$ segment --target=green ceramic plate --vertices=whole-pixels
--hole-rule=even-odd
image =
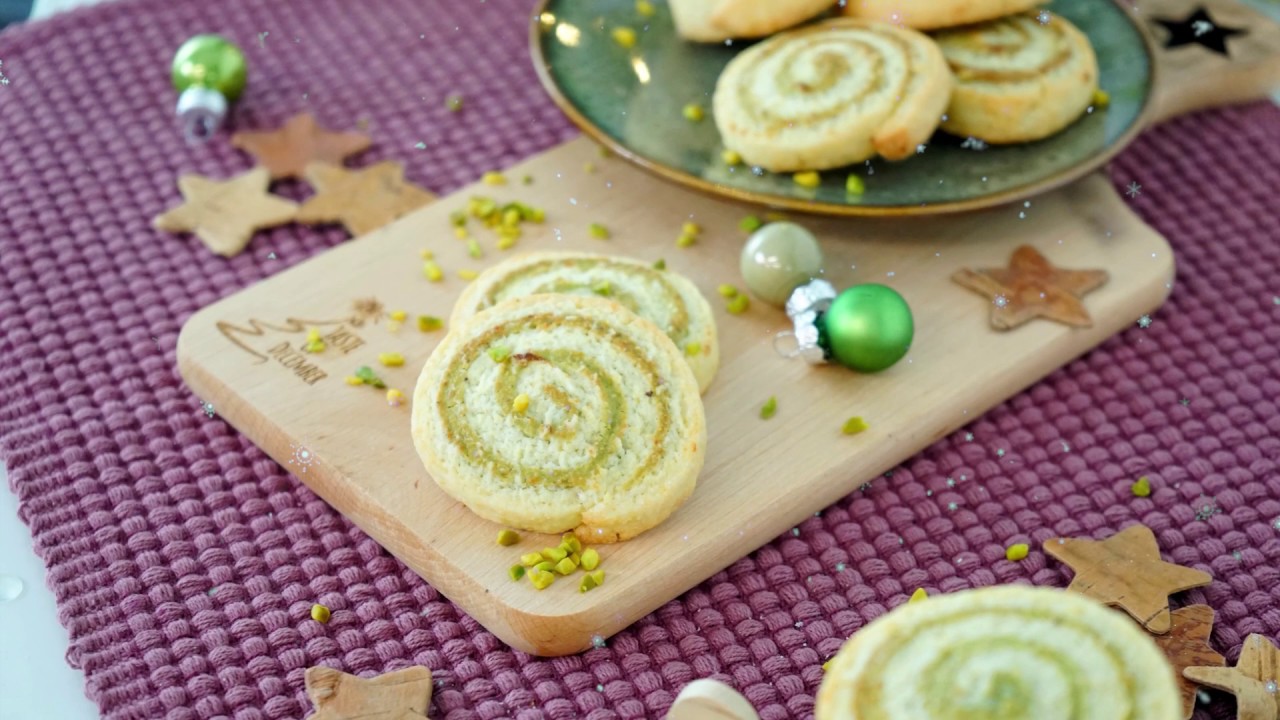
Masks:
[[[777,175],[742,166],[728,168],[720,159],[722,146],[711,111],[711,96],[720,71],[747,43],[708,45],[685,42],[676,36],[667,4],[655,3],[656,15],[644,19],[637,14],[634,0],[544,0],[533,21],[532,51],[542,82],[566,114],[587,133],[622,156],[666,178],[706,192],[770,206],[830,214],[859,215],[937,214],[986,207],[1023,199],[1074,180],[1103,164],[1137,134],[1147,118],[1154,83],[1153,46],[1131,16],[1112,0],[1054,0],[1045,7],[1069,20],[1089,36],[1098,57],[1101,87],[1110,94],[1109,108],[1093,110],[1058,135],[1030,144],[980,148],[943,132],[937,133],[923,153],[898,163],[879,160],[823,174],[823,185],[814,189],[801,188],[787,175]],[[637,30],[635,47],[625,49],[611,39],[612,29],[623,26]],[[848,197],[844,182],[849,171],[865,175],[865,194]],[[683,106],[694,101],[706,108],[706,120],[693,124],[682,117]]]

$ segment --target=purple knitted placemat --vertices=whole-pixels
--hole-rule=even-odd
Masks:
[[[304,667],[323,663],[361,674],[425,664],[438,678],[432,718],[659,718],[684,683],[707,675],[730,681],[769,719],[809,717],[824,662],[852,632],[923,586],[933,593],[1018,581],[1063,586],[1068,575],[1037,548],[1053,535],[1105,535],[1137,520],[1154,528],[1167,557],[1213,573],[1214,583],[1175,602],[1207,602],[1219,612],[1213,643],[1233,661],[1245,634],[1280,635],[1280,222],[1274,190],[1280,186],[1280,109],[1264,104],[1188,117],[1149,132],[1114,164],[1117,186],[1142,185],[1132,205],[1174,245],[1181,271],[1172,299],[1146,326],[1132,329],[639,622],[598,650],[548,661],[512,652],[387,554],[217,417],[207,417],[174,370],[174,343],[182,321],[198,308],[343,240],[342,232],[291,226],[260,234],[246,253],[230,261],[149,228],[150,217],[177,200],[175,177],[183,170],[224,178],[251,165],[222,139],[195,151],[184,146],[171,124],[167,61],[181,40],[198,31],[224,32],[247,49],[251,87],[233,115],[237,128],[271,127],[303,108],[339,129],[366,119],[376,145],[358,161],[404,160],[411,179],[439,193],[575,135],[538,86],[525,50],[530,0],[226,0],[126,0],[0,35],[0,195],[0,449],[72,639],[68,660],[87,674],[87,692],[110,718],[300,718],[310,708],[302,693]],[[1020,564],[1004,560],[1004,546],[1025,540],[1035,548]],[[1150,498],[1133,498],[1128,484],[1145,473],[1155,488]],[[1230,718],[1231,701],[1218,698],[1197,717]],[[307,619],[313,601],[334,609],[327,626]],[[450,114],[443,101],[454,91],[467,97],[463,111]]]

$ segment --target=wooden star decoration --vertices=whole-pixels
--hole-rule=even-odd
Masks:
[[[1152,635],[1153,640],[1169,660],[1175,671],[1183,704],[1184,719],[1189,720],[1194,713],[1197,685],[1181,673],[1186,667],[1205,666],[1222,667],[1226,659],[1209,645],[1215,614],[1212,608],[1206,605],[1198,604],[1171,611],[1172,626],[1169,633],[1162,635]]]
[[[1280,680],[1280,650],[1263,635],[1251,634],[1246,639],[1235,667],[1189,667],[1182,671],[1184,676],[1202,685],[1232,693],[1237,697],[1237,720],[1277,720],[1280,716],[1280,697],[1277,693],[1277,684]]]
[[[369,678],[362,678],[327,667],[310,667],[305,672],[306,693],[315,707],[315,712],[308,716],[308,720],[425,720],[432,693],[432,675],[426,667],[416,666]]]
[[[309,163],[318,162],[340,165],[348,157],[364,150],[370,146],[370,138],[364,134],[352,132],[332,132],[319,127],[311,113],[302,113],[291,118],[279,129],[271,131],[243,131],[234,134],[231,139],[232,145],[248,152],[263,166],[269,170],[272,179],[281,179],[301,176]]]
[[[669,710],[665,720],[758,720],[758,715],[749,701],[735,689],[724,683],[713,679],[699,679],[691,682],[682,689]]]
[[[226,181],[218,181],[192,174],[179,176],[178,187],[185,200],[182,204],[154,218],[153,227],[166,232],[192,232],[213,252],[226,257],[235,256],[247,246],[256,231],[286,223],[294,219],[298,207],[294,202],[266,193],[270,180],[267,170],[259,167]]]
[[[1038,317],[1042,317],[1076,327],[1089,327],[1092,320],[1079,298],[1102,285],[1108,280],[1108,274],[1101,270],[1066,270],[1053,267],[1043,255],[1030,246],[1021,246],[1014,251],[1008,268],[981,269],[976,272],[965,267],[952,275],[952,280],[962,286],[986,297],[992,302],[991,325],[998,330],[1012,329]]]
[[[1209,16],[1205,8],[1201,7],[1196,9],[1190,16],[1183,20],[1153,18],[1155,22],[1164,27],[1169,32],[1164,47],[1169,48],[1193,44],[1198,44],[1224,56],[1229,56],[1226,41],[1229,37],[1246,34],[1244,29],[1230,28],[1219,25]]]
[[[1102,541],[1079,539],[1049,539],[1044,544],[1045,552],[1074,569],[1075,575],[1067,589],[1091,597],[1103,603],[1123,609],[1149,631],[1156,634],[1169,633],[1172,623],[1168,599],[1172,593],[1209,584],[1213,580],[1207,573],[1162,561],[1153,532],[1144,525],[1134,525]]]
[[[317,194],[305,202],[298,211],[298,222],[313,223],[339,222],[344,225],[353,236],[361,236],[431,202],[435,195],[404,180],[402,164],[387,161],[361,170],[349,170],[330,165],[314,163],[306,167],[305,178],[317,189]]]

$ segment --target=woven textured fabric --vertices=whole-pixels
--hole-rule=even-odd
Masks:
[[[173,127],[166,66],[173,49],[195,31],[222,31],[244,46],[251,64],[250,88],[233,114],[237,128],[268,128],[309,107],[327,127],[347,128],[364,119],[376,145],[357,161],[404,160],[411,180],[440,193],[575,135],[539,87],[525,51],[530,0],[225,0],[124,0],[0,35],[0,190],[0,450],[71,637],[68,661],[85,672],[88,693],[108,718],[302,718],[310,707],[302,692],[304,667],[324,663],[365,675],[421,663],[438,678],[432,718],[660,718],[682,686],[696,677],[717,677],[741,689],[766,720],[809,717],[824,662],[850,634],[922,586],[932,593],[1017,581],[1064,586],[1069,575],[1037,549],[1053,535],[1104,535],[1136,520],[1153,527],[1168,558],[1213,573],[1213,585],[1178,597],[1176,603],[1208,602],[1219,612],[1214,645],[1233,660],[1246,633],[1280,636],[1280,226],[1274,193],[1280,182],[1280,109],[1261,104],[1184,118],[1148,132],[1114,164],[1116,186],[1142,185],[1131,205],[1173,242],[1180,268],[1174,295],[1146,326],[1129,330],[614,637],[606,647],[568,658],[538,659],[510,651],[217,418],[207,416],[176,373],[174,347],[180,324],[198,308],[342,241],[341,230],[287,226],[259,234],[244,255],[224,261],[191,240],[150,230],[150,217],[178,200],[174,177],[185,170],[225,178],[251,164],[222,140],[187,149]],[[1197,717],[1231,718],[1232,701],[1217,696]],[[1034,544],[1028,559],[1008,563],[1003,548],[1018,541]],[[1151,498],[1133,498],[1128,484],[1141,474],[1155,487]],[[313,601],[334,610],[327,626],[306,619]],[[466,98],[462,112],[448,113],[444,98],[455,91]],[[281,192],[298,200],[304,187],[287,183]]]

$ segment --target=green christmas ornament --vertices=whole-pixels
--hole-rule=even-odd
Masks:
[[[241,49],[221,36],[208,34],[191,37],[178,50],[171,65],[171,77],[174,88],[180,92],[176,110],[185,138],[193,144],[204,142],[216,132],[226,118],[229,105],[241,95],[247,82],[247,63]]]
[[[903,358],[910,348],[914,333],[913,316],[907,303],[901,295],[887,286],[876,284],[857,285],[837,294],[832,286],[824,280],[814,280],[795,289],[787,303],[786,310],[793,322],[794,330],[780,333],[777,339],[794,338],[795,349],[784,354],[792,357],[799,356],[813,364],[836,362],[859,372],[872,373],[887,369]]]

